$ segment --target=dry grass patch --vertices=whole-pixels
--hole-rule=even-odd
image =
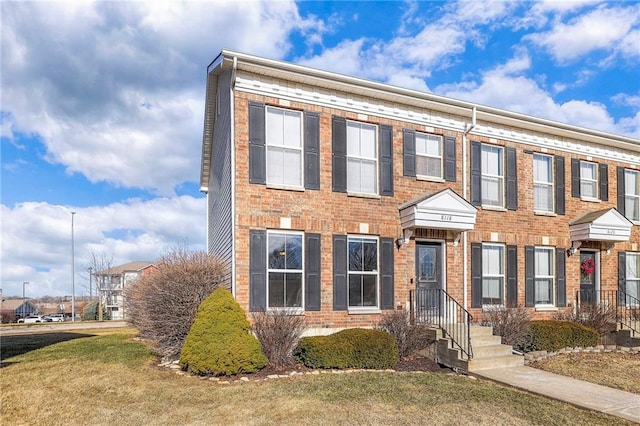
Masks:
[[[547,359],[530,362],[529,366],[581,380],[639,394],[640,394],[640,354],[636,353],[620,352],[596,353],[588,352],[558,354]]]
[[[394,424],[411,425],[436,424],[465,425],[544,425],[577,424],[602,425],[631,424],[617,418],[584,410],[488,382],[450,374],[369,372],[307,375],[275,380],[240,382],[224,385],[206,379],[178,375],[167,369],[158,368],[156,359],[142,343],[133,340],[134,333],[115,329],[113,333],[65,340],[3,360],[0,417],[0,424],[25,424],[26,418],[31,425],[78,424],[110,425],[117,424],[195,425],[223,424],[228,425],[294,425]]]

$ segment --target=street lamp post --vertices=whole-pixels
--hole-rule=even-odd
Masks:
[[[71,300],[72,308],[72,322],[75,322],[75,258],[74,235],[74,217],[76,213],[75,211],[71,211],[71,257],[72,277],[71,275],[72,281],[72,302]]]
[[[23,282],[23,296],[22,313],[22,318],[25,318],[25,306],[26,302],[25,293],[25,285],[29,284],[29,282]]]

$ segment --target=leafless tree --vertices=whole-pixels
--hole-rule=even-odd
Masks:
[[[90,283],[93,284],[95,289],[99,307],[99,313],[102,314],[102,307],[106,302],[107,297],[114,291],[114,287],[116,284],[112,279],[111,272],[110,272],[113,266],[113,256],[107,254],[103,252],[99,253],[91,252],[90,257],[89,265],[87,269],[91,268],[93,279],[90,278]]]

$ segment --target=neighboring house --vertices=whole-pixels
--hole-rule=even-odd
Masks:
[[[123,290],[140,276],[151,272],[156,269],[154,262],[148,261],[135,261],[93,273],[94,281],[101,302],[111,319],[126,319],[125,303]]]
[[[32,301],[28,300],[23,301],[23,299],[2,299],[0,307],[0,314],[2,318],[15,318],[15,320],[26,317],[26,316],[39,313],[38,309]]]
[[[487,310],[520,305],[528,308],[536,319],[547,319],[588,299],[600,299],[606,291],[614,292],[621,306],[635,306],[640,298],[640,139],[616,135],[393,86],[224,50],[208,67],[200,188],[208,197],[208,251],[226,261],[229,273],[228,286],[244,310],[253,311],[287,308],[304,316],[307,326],[316,330],[374,325],[385,311],[395,309],[427,310],[445,304],[437,298],[450,296],[445,306],[459,305],[478,321]]]

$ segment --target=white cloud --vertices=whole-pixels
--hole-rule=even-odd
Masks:
[[[185,244],[192,250],[206,250],[206,199],[184,196],[173,198],[159,198],[148,201],[132,200],[100,207],[72,208],[76,213],[74,217],[74,236],[77,294],[83,294],[83,284],[91,254],[106,254],[113,259],[113,265],[125,263],[135,260],[153,260],[170,248]],[[19,203],[12,208],[0,205],[2,216],[2,244],[1,248],[3,295],[20,295],[23,281],[30,281],[29,291],[31,295],[71,295],[71,208],[39,202]]]
[[[633,3],[631,6],[607,8],[601,7],[572,19],[567,23],[560,21],[555,22],[552,29],[546,32],[531,34],[525,37],[536,45],[547,49],[558,63],[565,63],[584,56],[594,51],[618,51],[622,54],[627,54],[636,49],[632,56],[638,56],[637,50],[640,45],[638,38],[627,38],[633,34],[633,29],[638,23],[640,15],[640,8]]]
[[[118,186],[147,188],[169,195],[183,181],[197,181],[201,140],[206,66],[223,47],[280,59],[290,48],[289,35],[296,31],[313,34],[324,31],[323,23],[317,20],[301,18],[294,2],[98,2],[2,2],[2,49],[2,135],[11,138],[16,132],[41,135],[47,150],[47,160],[65,165],[69,172],[83,173],[91,182],[106,181]]]

